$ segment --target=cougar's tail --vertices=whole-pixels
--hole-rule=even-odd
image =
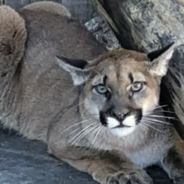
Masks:
[[[24,20],[20,17],[20,15],[11,8],[8,6],[2,5],[4,6],[0,6],[0,73],[4,72],[8,72],[9,69],[13,67],[15,68],[21,60],[23,56],[25,49],[25,44],[27,36],[27,32],[25,26]]]

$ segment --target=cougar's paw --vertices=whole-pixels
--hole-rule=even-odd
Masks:
[[[110,175],[107,177],[106,184],[153,184],[153,182],[150,176],[143,170],[141,171],[128,173],[127,175],[125,172],[120,172],[116,174]]]

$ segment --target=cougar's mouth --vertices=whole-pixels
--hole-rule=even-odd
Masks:
[[[122,131],[123,129],[123,135],[126,134],[126,129],[128,133],[129,132],[131,131],[127,129],[130,129],[135,128],[137,124],[141,121],[142,117],[142,111],[141,109],[137,109],[124,115],[123,116],[119,116],[114,113],[110,113],[101,111],[100,114],[100,121],[102,125],[110,129],[115,132],[119,129],[120,130]]]

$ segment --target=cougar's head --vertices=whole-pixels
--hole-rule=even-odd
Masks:
[[[62,68],[71,74],[74,85],[82,85],[84,102],[84,106],[88,114],[97,120],[97,122],[106,127],[115,135],[120,137],[125,136],[133,132],[140,123],[141,125],[141,120],[147,115],[151,113],[157,107],[159,99],[160,85],[161,78],[167,73],[168,63],[172,56],[174,50],[174,46],[168,45],[168,46],[160,50],[154,52],[147,55],[142,53],[122,49],[116,50],[100,56],[93,61],[75,60],[61,57],[57,57],[57,61]]]

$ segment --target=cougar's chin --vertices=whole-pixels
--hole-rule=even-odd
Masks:
[[[110,129],[110,132],[114,135],[119,137],[123,137],[128,135],[132,133],[133,131],[134,133],[135,127],[125,127],[123,128],[118,128]]]

